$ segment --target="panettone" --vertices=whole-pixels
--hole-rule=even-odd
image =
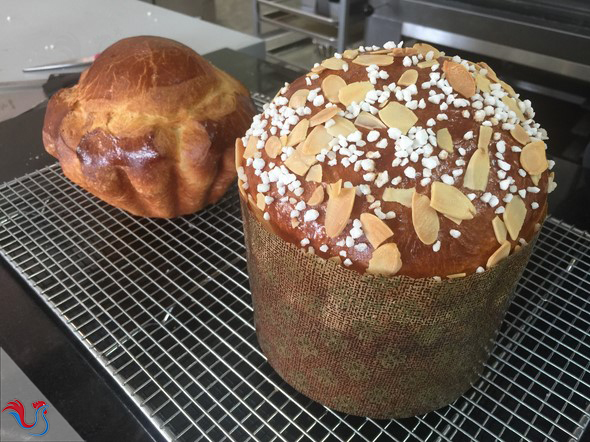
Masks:
[[[257,340],[271,365],[290,385],[311,398],[342,412],[378,418],[400,418],[424,413],[453,402],[477,380],[490,353],[494,337],[530,255],[547,210],[547,194],[555,187],[551,163],[545,156],[547,134],[533,121],[534,113],[529,100],[523,100],[486,65],[450,57],[423,43],[407,49],[388,42],[383,49],[369,46],[343,52],[315,66],[310,73],[285,86],[255,119],[244,137],[236,140],[236,157]]]
[[[140,216],[169,217],[192,213],[219,199],[235,179],[233,156],[234,139],[248,129],[254,110],[248,92],[239,82],[214,66],[191,49],[175,41],[159,37],[142,36],[123,39],[107,48],[83,74],[77,86],[59,91],[48,103],[43,131],[43,139],[46,150],[59,160],[65,175],[79,185],[110,204]]]
[[[237,141],[237,165],[242,191],[249,198],[251,210],[285,240],[312,251],[320,257],[340,259],[345,267],[361,272],[407,275],[413,277],[454,277],[484,270],[531,240],[545,216],[547,195],[554,185],[551,162],[546,160],[546,132],[533,120],[534,112],[529,100],[523,100],[484,63],[475,63],[442,54],[430,45],[419,44],[409,48],[391,46],[344,51],[314,67],[311,72],[283,88],[261,114],[257,115],[243,138]]]

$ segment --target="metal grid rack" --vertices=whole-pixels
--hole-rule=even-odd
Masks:
[[[465,395],[452,404],[423,416],[400,420],[374,420],[336,413],[294,391],[269,367],[257,344],[253,325],[238,199],[235,189],[218,204],[198,214],[173,220],[135,218],[98,200],[66,179],[55,164],[0,186],[0,253],[101,363],[164,436],[172,440],[348,441],[529,440],[578,440],[590,420],[590,235],[549,217],[500,332],[484,374]]]

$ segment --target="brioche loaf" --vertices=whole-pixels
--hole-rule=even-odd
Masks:
[[[233,141],[247,129],[254,111],[248,92],[240,83],[208,62],[191,49],[175,41],[159,37],[142,36],[123,39],[107,48],[81,77],[77,86],[59,91],[48,103],[43,130],[43,139],[46,150],[60,161],[64,174],[74,182],[105,201],[135,215],[167,218],[192,213],[219,199],[236,177],[233,159]]]

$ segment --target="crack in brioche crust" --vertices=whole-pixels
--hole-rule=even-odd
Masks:
[[[64,174],[74,182],[106,202],[139,216],[168,218],[191,213],[219,200],[235,178],[233,151],[234,140],[248,128],[254,111],[248,92],[238,81],[216,68],[189,48],[177,42],[163,38],[143,36],[123,39],[105,50],[81,77],[78,85],[60,91],[49,101],[43,129],[43,140],[46,150],[60,161]]]

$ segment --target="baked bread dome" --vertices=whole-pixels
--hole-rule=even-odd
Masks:
[[[192,213],[220,199],[235,178],[233,155],[234,140],[248,128],[254,111],[248,92],[239,82],[214,66],[188,47],[172,40],[148,35],[123,39],[107,48],[81,77],[77,86],[59,91],[48,103],[43,130],[43,139],[46,150],[59,160],[65,175],[77,184],[107,202],[135,215],[166,218]]]
[[[388,42],[383,48],[371,47],[348,50],[315,66],[308,74],[285,86],[255,119],[243,138],[237,140],[236,157],[240,189],[252,213],[266,226],[283,239],[327,259],[340,260],[344,266],[362,273],[451,278],[485,271],[532,239],[546,216],[547,195],[555,186],[551,163],[545,156],[547,133],[535,122],[530,100],[524,100],[487,65],[449,57],[426,43],[405,49]]]

